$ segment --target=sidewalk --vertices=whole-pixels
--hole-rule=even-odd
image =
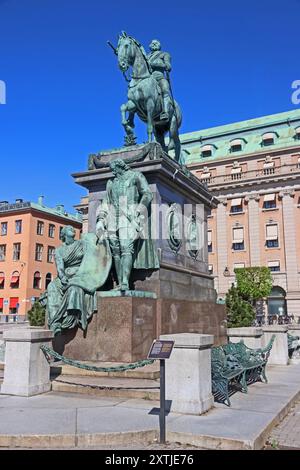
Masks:
[[[121,448],[134,442],[144,445],[157,439],[159,431],[158,402],[145,400],[88,396],[80,394],[50,392],[46,394],[28,398],[0,395],[0,447],[45,448],[58,448],[116,446]],[[207,449],[258,449],[263,447],[274,426],[284,418],[293,405],[300,397],[300,364],[286,366],[274,366],[268,368],[269,384],[257,383],[250,386],[248,394],[237,393],[231,397],[232,408],[218,404],[205,415],[199,416],[170,413],[167,417],[167,441]]]

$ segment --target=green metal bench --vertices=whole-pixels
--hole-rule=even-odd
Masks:
[[[288,350],[289,358],[291,358],[295,350],[297,350],[300,346],[299,341],[300,337],[298,336],[294,336],[288,333],[287,332]]]
[[[222,401],[227,402],[228,406],[231,406],[230,397],[229,399],[230,386],[236,385],[240,387],[243,382],[242,377],[245,373],[244,369],[238,362],[235,358],[228,358],[225,353],[222,347],[221,346],[217,347],[213,347],[211,350],[212,363],[212,392],[216,401]]]
[[[217,347],[213,347],[211,351],[212,357],[212,390],[215,400],[223,401],[231,406],[229,396],[232,386],[238,386],[242,392],[247,393],[248,385],[259,380],[263,381],[267,383],[266,371],[265,370],[270,353],[275,339],[275,335],[273,335],[269,343],[265,348],[254,349],[248,348],[242,340],[238,343],[229,343],[225,345]]]
[[[247,390],[247,385],[255,382],[260,380],[266,383],[268,382],[266,375],[266,367],[269,356],[275,339],[275,335],[273,335],[266,348],[252,349],[246,346],[242,339],[239,343],[229,343],[223,346],[223,349],[226,355],[234,356],[245,371],[245,373],[241,380],[243,380],[242,385],[244,390]]]

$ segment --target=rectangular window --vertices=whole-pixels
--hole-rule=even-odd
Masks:
[[[18,261],[20,260],[21,248],[21,243],[14,243],[13,246],[13,261]]]
[[[276,208],[276,201],[265,201],[263,205],[263,208],[266,209],[272,209]]]
[[[7,226],[8,226],[7,222],[3,222],[2,224],[1,222],[1,236],[6,236],[7,234]]]
[[[274,248],[279,246],[278,239],[278,225],[276,224],[269,224],[267,225],[266,226],[266,246],[269,248]]]
[[[236,227],[234,228],[233,229],[233,243],[232,247],[234,251],[237,251],[244,250],[244,228],[242,227]]]
[[[211,264],[208,265],[208,270],[209,274],[213,274],[213,265]]]
[[[36,244],[35,260],[38,261],[42,261],[43,249],[43,245],[40,244]]]
[[[59,237],[61,241],[61,237],[62,231],[64,227],[60,226],[59,233]]]
[[[19,298],[17,297],[11,297],[9,303],[9,314],[16,314],[18,312],[19,304]]]
[[[235,251],[239,251],[244,250],[244,242],[238,243],[234,242],[232,246],[233,250]]]
[[[280,270],[280,262],[278,261],[269,261],[268,264],[268,266],[271,272],[279,272]]]
[[[0,261],[5,261],[6,255],[6,245],[0,245]]]
[[[53,247],[48,246],[47,261],[49,263],[53,263],[54,261],[55,248]]]
[[[54,238],[55,236],[55,225],[51,224],[49,224],[49,233],[48,231],[49,238]]]
[[[243,210],[242,202],[242,198],[236,198],[231,200],[231,207],[230,211],[231,213],[235,213],[242,212]]]
[[[207,233],[208,233],[208,252],[212,252],[212,231],[209,230]]]
[[[275,193],[271,193],[273,194],[267,194],[264,196],[264,200],[263,207],[265,209],[272,209],[276,208],[276,198]]]
[[[5,274],[6,273],[2,272],[0,274],[0,289],[4,289],[5,283]]]
[[[40,221],[38,221],[37,224],[37,235],[43,235],[44,231],[44,222]]]
[[[22,220],[16,220],[15,223],[15,234],[21,234],[22,232]]]

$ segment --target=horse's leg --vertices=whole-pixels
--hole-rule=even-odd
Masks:
[[[155,104],[152,98],[149,98],[147,101],[146,105],[147,111],[147,128],[148,138],[148,142],[151,142],[154,128],[153,130],[153,116]]]
[[[168,150],[175,150],[175,159],[178,163],[182,164],[181,157],[181,145],[178,132],[177,120],[175,116],[173,116],[171,120],[169,135],[170,133],[170,142],[169,140]]]
[[[158,127],[154,126],[154,133],[156,141],[160,144],[163,150],[167,153],[168,150],[165,144],[165,140],[164,136],[165,132]]]
[[[134,115],[136,110],[136,106],[133,102],[129,100],[126,104],[121,105],[122,124],[125,130],[126,134],[125,141],[127,145],[134,144],[136,138],[133,130],[134,128]],[[128,113],[128,118],[126,115],[127,111]]]

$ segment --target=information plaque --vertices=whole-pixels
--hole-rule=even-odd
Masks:
[[[170,356],[173,349],[174,343],[174,341],[168,340],[154,340],[151,347],[148,355],[148,359],[169,359]]]

